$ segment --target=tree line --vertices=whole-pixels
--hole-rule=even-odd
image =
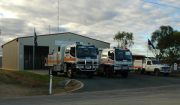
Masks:
[[[175,30],[170,26],[160,26],[160,28],[156,30],[152,33],[150,41],[151,41],[153,48],[150,49],[151,51],[155,53],[155,57],[160,60],[165,62],[171,64],[175,62],[177,62],[178,58],[180,61],[180,32],[176,30]],[[120,32],[119,30],[114,36],[114,41],[115,39],[118,43],[118,46],[116,47],[127,48],[125,47],[130,47],[134,44],[134,40],[133,33],[129,32],[124,32],[126,31]]]
[[[159,52],[157,53],[156,54],[156,58],[157,58],[170,64],[174,63],[175,61],[176,63],[179,58],[180,60],[180,32],[176,30],[175,30],[170,26],[161,26],[161,27],[153,32],[151,37],[151,41],[155,47],[155,50]]]

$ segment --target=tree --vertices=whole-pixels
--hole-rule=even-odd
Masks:
[[[180,49],[179,51],[180,43],[180,32],[176,31],[175,32],[171,26],[161,26],[160,28],[152,33],[151,40],[156,49],[157,49],[159,50],[159,54],[156,56],[160,59],[168,62],[169,63],[173,63],[178,56],[180,56]]]
[[[118,47],[123,47],[121,48],[130,47],[134,44],[133,40],[134,38],[133,37],[133,33],[127,32],[126,32],[122,31],[124,32],[119,32],[115,34],[114,39],[115,40],[118,42]]]

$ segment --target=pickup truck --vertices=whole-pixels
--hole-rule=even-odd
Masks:
[[[144,74],[145,72],[148,73],[155,73],[153,74],[157,76],[160,75],[161,73],[164,74],[164,76],[167,76],[171,73],[170,66],[169,66],[165,64],[161,64],[158,60],[154,59],[150,59],[146,58],[143,62],[143,66],[141,70],[141,74]]]

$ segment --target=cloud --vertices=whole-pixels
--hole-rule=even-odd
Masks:
[[[146,54],[146,45],[147,38],[150,38],[151,33],[162,25],[170,25],[176,29],[180,29],[180,23],[179,19],[180,15],[177,8],[161,6],[145,2],[142,0],[115,0],[111,1],[97,0],[60,0],[59,4],[60,32],[73,32],[101,40],[109,42],[114,46],[116,46],[117,42],[113,40],[114,35],[119,31],[133,32],[135,41],[134,47],[131,48],[134,53]],[[45,34],[49,33],[49,28],[51,33],[56,33],[58,29],[58,4],[57,0],[30,0],[32,1],[22,0],[11,1],[5,0],[1,0],[0,5],[0,28],[2,28],[2,33],[1,38],[2,40],[1,44],[8,40],[7,39],[22,36],[33,35],[33,30],[35,26],[37,34]],[[159,0],[158,4],[161,3],[175,6],[179,6],[180,1],[176,0]]]

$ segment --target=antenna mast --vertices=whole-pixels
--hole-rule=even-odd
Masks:
[[[60,25],[59,16],[59,0],[58,1],[58,34],[59,32],[59,23]]]

